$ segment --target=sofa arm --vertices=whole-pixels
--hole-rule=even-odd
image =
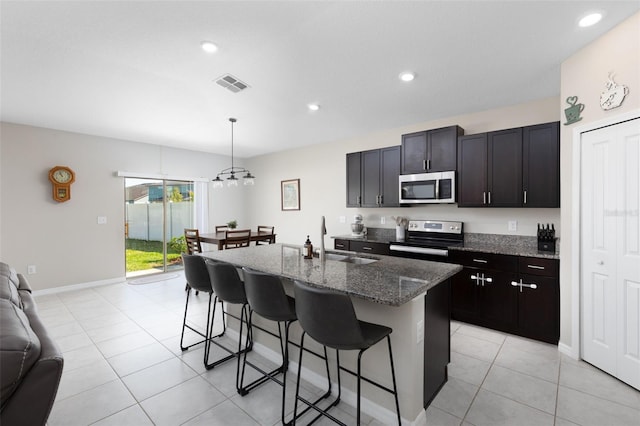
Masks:
[[[49,415],[56,396],[63,368],[63,357],[58,347],[48,333],[37,314],[35,303],[30,293],[21,290],[21,295],[25,313],[29,319],[31,329],[39,338],[41,347],[40,356],[25,375],[18,386],[2,408],[0,415],[0,425],[45,425]]]

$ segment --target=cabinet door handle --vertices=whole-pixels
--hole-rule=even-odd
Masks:
[[[473,261],[474,262],[486,264],[488,263],[488,261],[483,259],[474,259],[476,258],[472,259]]]
[[[426,166],[427,164],[427,170],[430,170],[431,166],[430,168],[430,160],[427,160]]]
[[[537,289],[537,284],[533,283],[531,284],[523,283],[522,280],[521,278],[519,282],[512,281],[511,284],[513,286],[519,287],[521,294],[522,292],[522,288],[524,287],[533,289]]]
[[[364,245],[363,250],[370,251],[373,249],[370,247],[365,246]]]
[[[336,244],[334,245],[338,248],[343,248],[346,246],[343,244]]]
[[[378,204],[382,205],[383,203],[383,195],[378,196],[380,197],[380,203]]]
[[[524,190],[524,204],[528,203],[527,202],[527,192],[528,191]]]
[[[483,192],[483,204],[486,204],[486,192]]]
[[[488,195],[488,204],[491,204],[491,193],[489,190]]]
[[[360,205],[361,203],[361,196],[359,196],[361,195],[357,196],[357,204]]]
[[[540,270],[544,270],[545,268],[546,267],[534,265],[527,265],[528,268]]]
[[[423,169],[426,170],[427,170],[427,160],[423,160]]]

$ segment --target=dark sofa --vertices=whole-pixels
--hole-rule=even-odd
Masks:
[[[63,357],[58,347],[48,333],[39,317],[36,305],[26,278],[8,265],[0,261],[0,425],[45,425],[55,399],[63,368]]]

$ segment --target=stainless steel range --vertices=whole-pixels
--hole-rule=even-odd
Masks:
[[[407,234],[405,241],[397,241],[390,244],[390,254],[394,256],[419,259],[446,262],[449,254],[448,249],[450,247],[464,246],[463,222],[423,220],[410,220],[408,225]]]

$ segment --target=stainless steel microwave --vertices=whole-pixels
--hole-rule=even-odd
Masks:
[[[455,203],[456,199],[455,192],[455,171],[447,171],[447,172],[399,175],[399,192],[400,204],[450,203]]]

